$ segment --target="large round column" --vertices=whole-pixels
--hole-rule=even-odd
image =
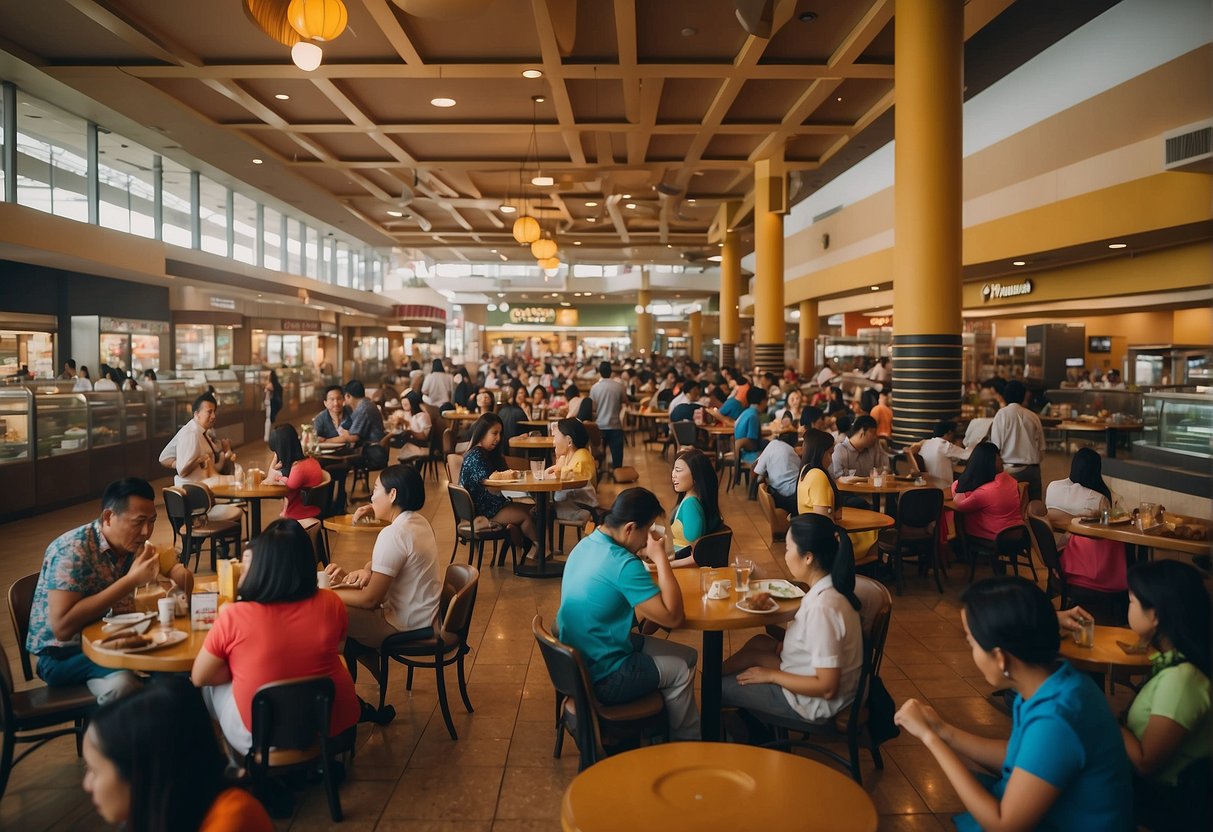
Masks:
[[[688,354],[691,359],[696,362],[701,362],[703,358],[702,343],[702,312],[698,311],[691,311],[688,316]]]
[[[784,243],[783,212],[786,208],[783,164],[781,159],[765,159],[755,163],[755,194],[754,207],[755,229],[754,328],[753,354],[755,374],[768,371],[781,375],[785,364]]]
[[[801,301],[799,305],[800,372],[806,375],[815,368],[815,346],[819,331],[819,314],[818,301],[814,299]]]
[[[735,366],[737,345],[740,340],[740,314],[739,310],[741,275],[740,233],[735,230],[726,230],[723,235],[721,253],[721,286],[719,299],[720,305],[720,366]]]
[[[894,440],[901,445],[929,435],[932,425],[941,418],[953,418],[959,413],[962,379],[962,341],[961,337],[963,0],[895,0],[895,221],[893,386]]]
[[[638,289],[637,300],[637,320],[637,325],[635,331],[634,351],[647,360],[652,351],[654,336],[654,318],[650,311],[651,305],[651,294],[648,287],[647,272],[642,276],[642,288]]]

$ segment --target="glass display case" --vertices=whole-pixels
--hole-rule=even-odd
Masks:
[[[1171,464],[1188,467],[1197,462],[1206,471],[1213,452],[1213,395],[1186,393],[1145,393],[1143,397],[1143,412],[1145,427],[1142,439],[1134,443],[1134,454],[1164,462],[1169,455]]]
[[[33,435],[32,426],[32,395],[28,390],[21,388],[0,389],[0,466],[30,460]]]
[[[104,447],[119,444],[123,441],[122,414],[121,407],[122,395],[120,391],[97,391],[83,394],[88,404],[90,444],[92,448]]]
[[[167,378],[162,374],[155,386],[155,397],[153,401],[152,418],[154,435],[158,437],[171,437],[190,417],[193,399],[204,390],[205,386],[199,388],[193,383],[192,378]]]
[[[211,370],[195,371],[190,377],[193,385],[201,392],[213,386],[215,396],[220,408],[231,408],[240,409],[244,400],[244,393],[242,389],[240,379],[232,369],[213,369]]]
[[[123,407],[124,440],[129,442],[148,439],[149,419],[148,395],[142,390],[125,390],[122,395],[124,400]]]
[[[1050,404],[1045,414],[1070,419],[1082,416],[1105,417],[1119,414],[1131,421],[1141,420],[1143,413],[1143,394],[1135,391],[1095,388],[1061,388],[1047,390],[1044,395]]]
[[[89,405],[83,393],[40,393],[35,398],[37,458],[42,459],[84,452],[89,449]]]

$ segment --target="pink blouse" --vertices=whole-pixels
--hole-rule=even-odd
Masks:
[[[316,459],[309,457],[292,464],[290,475],[281,482],[290,489],[286,499],[286,505],[282,513],[282,518],[299,520],[319,516],[320,507],[303,505],[302,489],[317,486],[323,481],[324,472]]]
[[[956,493],[957,483],[952,486],[956,510],[963,513],[966,535],[992,540],[1004,529],[1023,524],[1017,480],[1005,472],[1001,472],[990,482],[970,492]]]

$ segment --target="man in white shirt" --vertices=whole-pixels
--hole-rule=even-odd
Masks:
[[[218,465],[235,457],[225,439],[217,448],[207,433],[214,426],[217,408],[216,400],[210,393],[204,393],[196,398],[193,404],[193,418],[180,429],[170,444],[176,445],[176,462],[174,484],[179,486],[187,482],[199,483],[218,474]],[[208,518],[217,521],[235,520],[241,517],[242,513],[239,507],[234,505],[215,505],[208,514]]]
[[[892,381],[892,372],[889,366],[889,357],[881,357],[871,369],[867,373],[868,378],[882,385],[888,386]]]
[[[1006,404],[995,416],[990,433],[990,441],[998,446],[1005,469],[1015,480],[1029,484],[1029,500],[1040,500],[1042,496],[1040,464],[1045,450],[1043,427],[1038,416],[1025,406],[1031,395],[1020,381],[1012,381],[1007,384],[1003,394]]]
[[[949,483],[954,480],[953,462],[967,461],[972,449],[963,448],[954,442],[956,423],[948,420],[941,420],[934,426],[932,438],[912,444],[906,449],[911,468],[916,472],[920,471],[915,455],[922,456],[926,475]]]
[[[755,462],[754,474],[764,478],[770,486],[775,505],[794,516],[798,513],[796,492],[800,467],[800,460],[794,448],[798,433],[793,429],[779,435],[776,441],[769,442]]]

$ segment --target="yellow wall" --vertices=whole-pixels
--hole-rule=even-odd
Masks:
[[[1194,309],[1175,310],[1172,339],[1174,343],[1180,344],[1203,345],[1213,344],[1213,311],[1208,306]]]

